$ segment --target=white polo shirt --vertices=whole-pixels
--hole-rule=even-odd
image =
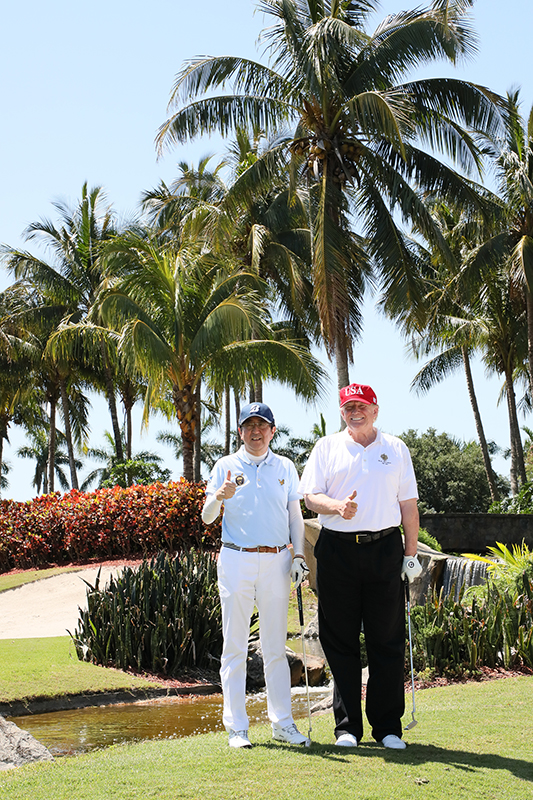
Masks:
[[[288,503],[301,498],[298,488],[298,475],[294,465],[290,459],[275,454],[269,449],[266,458],[257,465],[249,460],[244,445],[235,453],[221,458],[214,466],[207,483],[206,494],[213,494],[223,483],[227,476],[227,471],[231,470],[231,479],[238,485],[235,494],[232,498],[224,500],[224,510],[222,522],[222,541],[242,547],[289,545],[290,539]]]
[[[345,520],[339,515],[319,515],[318,519],[324,527],[334,530],[347,532],[356,531],[376,531],[401,524],[400,501],[418,497],[417,486],[409,450],[403,441],[396,437],[378,431],[375,441],[366,448],[355,442],[346,430],[320,439],[313,448],[299,484],[299,490],[303,495],[322,493],[333,499],[345,499],[356,489],[357,513],[353,519]]]

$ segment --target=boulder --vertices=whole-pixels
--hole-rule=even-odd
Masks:
[[[0,716],[0,770],[3,770],[37,761],[53,760],[53,757],[45,746],[38,741],[30,734],[17,727],[14,723],[7,721],[4,717]]]
[[[248,691],[256,691],[264,688],[265,684],[262,649],[259,641],[252,641],[249,645],[247,664],[246,686]],[[289,664],[291,679],[291,686],[296,686],[305,681],[304,671],[303,656],[286,647],[286,653]],[[325,669],[325,661],[321,657],[306,654],[308,682],[310,686],[316,686],[322,681]]]

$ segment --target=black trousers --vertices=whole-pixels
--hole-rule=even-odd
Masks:
[[[366,698],[366,714],[375,740],[380,741],[388,734],[402,735],[401,719],[404,713],[405,603],[401,573],[403,545],[399,530],[375,542],[360,544],[334,537],[323,529],[316,544],[319,638],[334,679],[333,705],[336,737],[347,731],[360,740],[362,736],[360,631],[363,623],[369,670]]]

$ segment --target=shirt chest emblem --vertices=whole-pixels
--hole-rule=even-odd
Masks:
[[[386,453],[382,453],[379,457],[379,462],[383,464],[384,465],[389,465],[392,463],[389,459],[388,455]]]
[[[237,486],[241,486],[245,483],[245,479],[244,475],[241,473],[235,476],[235,482]]]
[[[280,486],[283,486],[285,482],[285,480],[283,479],[278,479]]]

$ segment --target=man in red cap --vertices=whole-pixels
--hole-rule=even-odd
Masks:
[[[340,390],[340,408],[347,429],[318,440],[303,473],[299,487],[308,508],[316,512],[322,527],[316,546],[319,629],[320,640],[334,679],[334,705],[336,744],[355,748],[362,737],[360,632],[363,627],[368,658],[369,674],[366,698],[366,712],[375,740],[392,749],[403,749],[401,719],[405,710],[404,689],[405,607],[403,579],[412,580],[422,572],[417,556],[419,522],[416,481],[408,448],[399,438],[381,432],[375,425],[379,409],[375,393],[370,386],[354,383]],[[399,527],[403,525],[404,543]]]

